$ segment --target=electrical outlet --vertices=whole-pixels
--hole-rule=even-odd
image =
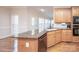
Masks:
[[[26,45],[24,46],[29,47],[29,42],[26,42]]]

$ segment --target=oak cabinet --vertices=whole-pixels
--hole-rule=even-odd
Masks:
[[[61,30],[54,30],[56,31],[51,31],[47,33],[47,47],[49,47],[55,45],[57,43],[61,42]]]
[[[25,52],[37,52],[38,50],[38,40],[34,40],[30,39],[32,40],[28,39],[30,40],[24,39],[19,39],[18,44],[18,51]],[[27,42],[28,46],[26,46],[26,44]]]
[[[72,34],[72,30],[62,30],[62,41],[67,41],[72,42],[73,41]]]
[[[47,34],[46,33],[44,34],[38,38],[18,38],[18,51],[23,52],[43,52],[47,51],[47,35],[46,37]]]
[[[63,10],[61,9],[54,9],[54,16],[55,22],[63,22]]]
[[[72,16],[79,16],[79,7],[72,7]]]
[[[71,14],[72,16],[71,12],[71,8],[54,8],[54,10],[53,10],[55,22],[60,23],[67,22],[71,22],[72,18],[71,20]]]
[[[59,31],[56,31],[56,43],[57,43],[61,42],[62,38],[61,34],[61,30],[57,30]]]
[[[67,8],[64,12],[64,17],[65,21],[63,22],[72,22],[72,12],[70,7],[68,10]]]
[[[49,31],[51,32],[47,32],[47,47],[53,46],[56,42],[56,35],[55,31]]]
[[[79,37],[77,36],[73,36],[73,42],[79,42]]]
[[[79,16],[79,7],[72,7],[72,16]],[[79,42],[79,36],[73,36],[73,42]]]

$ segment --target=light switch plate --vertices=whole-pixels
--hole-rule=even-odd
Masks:
[[[26,45],[24,46],[29,47],[29,42],[26,42]]]

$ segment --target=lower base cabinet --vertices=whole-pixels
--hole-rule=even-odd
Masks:
[[[42,35],[41,37],[37,38],[30,38],[32,39],[28,38],[29,39],[25,38],[18,38],[18,51],[21,52],[43,52],[47,51],[47,38],[46,34]]]
[[[38,51],[38,40],[26,39],[19,39],[18,42],[19,40],[18,45],[18,51],[23,52],[33,52],[34,50],[34,52]]]
[[[56,41],[55,42],[56,38],[56,37],[55,33],[56,35],[55,31],[49,31],[51,32],[47,32],[47,47],[50,47],[54,45]]]
[[[59,31],[56,31],[56,43],[57,43],[61,42],[62,38],[61,34],[61,30],[57,30]]]
[[[62,30],[62,41],[67,42],[79,42],[79,36],[73,36],[73,34],[72,30]]]
[[[79,42],[79,37],[78,36],[74,36],[72,35],[72,31],[70,30],[55,30],[53,31],[49,31],[40,37],[38,38],[30,38],[32,39],[28,38],[29,39],[25,38],[18,38],[18,51],[23,52],[43,52],[47,51],[47,48],[52,46],[62,41],[68,42],[66,41],[71,42]]]
[[[61,42],[61,30],[55,30],[53,31],[49,31],[47,34],[47,47],[50,47],[56,44],[57,43]]]
[[[73,35],[72,37],[73,33],[72,35],[72,30],[62,30],[62,41],[72,42],[73,40]]]
[[[79,36],[73,36],[73,42],[79,42]]]

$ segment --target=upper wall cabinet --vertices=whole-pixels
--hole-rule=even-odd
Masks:
[[[79,16],[79,7],[72,7],[72,16]]]
[[[55,21],[55,22],[60,23],[66,22],[64,23],[69,22],[71,22],[71,8],[54,8],[53,10],[54,16],[53,17]]]

